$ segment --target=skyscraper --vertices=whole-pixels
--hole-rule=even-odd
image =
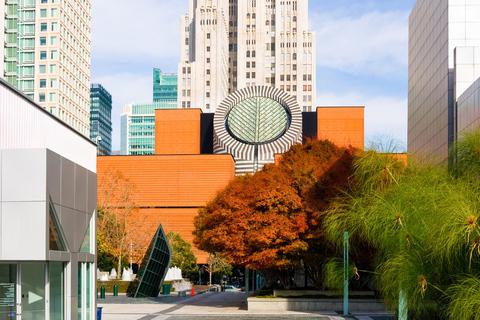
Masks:
[[[160,100],[155,102],[139,103],[133,103],[125,105],[121,118],[121,146],[120,155],[152,155],[155,151],[155,110],[160,109],[176,109],[176,105],[172,105],[169,100]]]
[[[217,107],[228,94],[242,88],[259,85],[267,85],[283,90],[293,96],[303,111],[313,111],[316,104],[316,84],[315,61],[316,34],[308,30],[308,0],[297,1],[263,0],[229,1],[225,0],[190,0],[189,13],[181,18],[180,61],[178,71],[179,79],[178,108],[201,108],[203,112],[215,112]]]
[[[433,0],[418,0],[409,16],[409,45],[408,146],[409,152],[416,154],[424,158],[434,157],[440,160],[447,158],[449,146],[455,139],[458,132],[457,123],[457,117],[464,118],[472,118],[473,114],[464,114],[464,108],[457,107],[459,99],[462,95],[480,75],[480,18],[480,5],[477,1]],[[466,128],[468,123],[461,126]],[[467,100],[466,96],[461,101]]]
[[[0,32],[0,47],[3,57],[0,61],[1,76],[21,90],[47,110],[84,135],[89,137],[90,93],[90,72],[91,4],[90,0],[9,0],[0,6],[0,20],[6,28]]]
[[[160,69],[154,67],[153,74],[153,102],[160,101],[169,101],[173,106],[177,106],[177,74],[173,73],[164,74]]]
[[[93,83],[91,86],[90,97],[91,102],[90,117],[90,139],[93,141],[98,143],[98,155],[111,155],[112,149],[112,123],[111,119],[112,103],[112,96],[102,85]]]

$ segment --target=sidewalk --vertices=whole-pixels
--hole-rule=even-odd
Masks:
[[[393,314],[356,314],[344,317],[337,313],[303,312],[286,311],[284,312],[249,312],[246,308],[244,300],[245,296],[243,293],[229,292],[205,292],[207,293],[197,294],[193,297],[188,296],[181,298],[175,293],[168,295],[164,295],[154,298],[140,298],[142,299],[129,298],[124,295],[116,297],[109,295],[104,299],[98,299],[97,302],[98,307],[102,307],[102,320],[199,320],[216,319],[241,320],[246,319],[250,320],[259,319],[299,319],[306,320],[310,319],[321,320],[335,320],[346,319],[369,320],[394,320]]]

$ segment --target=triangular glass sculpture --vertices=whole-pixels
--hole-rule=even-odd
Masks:
[[[55,210],[50,200],[49,209],[50,207],[49,218],[49,249],[56,251],[68,251],[65,240],[64,239],[62,230],[58,220],[58,218]]]

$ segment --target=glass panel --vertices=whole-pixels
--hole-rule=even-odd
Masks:
[[[82,266],[83,264],[82,263],[78,263],[78,318],[79,320],[83,319],[82,314],[83,314],[82,305],[82,301],[83,287],[82,283],[83,281]]]
[[[31,264],[22,264],[21,269],[21,282],[22,318],[30,320],[45,320],[45,263],[33,263]]]
[[[90,224],[87,230],[81,246],[80,252],[86,253],[90,253]]]
[[[87,266],[86,277],[86,303],[86,320],[90,320],[91,310],[91,278],[92,280],[91,273],[93,269],[92,267],[91,269],[92,264],[91,263],[87,263],[86,266]]]
[[[58,220],[54,207],[50,204],[49,227],[49,249],[51,250],[62,251],[67,251],[64,239],[63,238],[60,226],[58,222]]]
[[[0,319],[15,319],[16,305],[16,272],[17,264],[0,264]]]
[[[64,266],[62,262],[50,262],[49,265],[50,292],[50,320],[64,320]]]

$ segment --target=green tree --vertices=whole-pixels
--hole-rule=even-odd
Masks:
[[[480,150],[480,138],[475,142],[460,139],[453,148],[455,157],[449,161],[455,166],[448,170],[446,165],[410,162],[407,168],[396,155],[381,154],[371,150],[360,154],[355,163],[354,185],[335,204],[329,212],[324,225],[329,239],[340,248],[342,244],[344,231],[349,231],[353,252],[363,244],[371,245],[375,250],[374,265],[371,271],[376,273],[376,287],[393,309],[397,309],[400,290],[407,296],[408,319],[431,319],[437,316],[453,319],[478,319],[477,311],[480,304],[478,293],[478,276],[480,272],[480,226],[478,222],[480,202],[480,187],[476,178],[477,171],[472,169],[479,160],[474,155],[476,149]],[[332,284],[337,276],[334,272],[329,272]]]
[[[187,242],[177,233],[170,232],[166,235],[172,252],[172,257],[170,267],[177,267],[181,269],[183,274],[186,276],[198,271],[197,259],[194,254],[192,248],[191,244]]]

